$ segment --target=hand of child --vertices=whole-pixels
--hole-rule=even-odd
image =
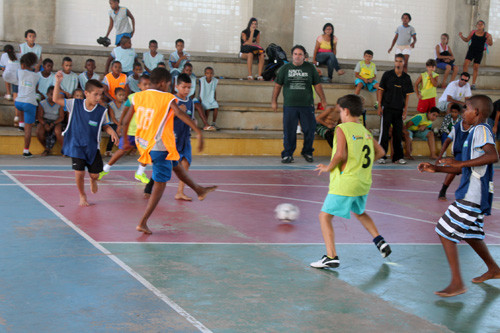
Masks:
[[[433,165],[427,162],[423,162],[418,165],[418,170],[421,172],[429,172],[434,173],[435,171],[435,165]]]
[[[462,37],[463,37],[463,36],[462,32],[459,32],[459,36]]]
[[[327,168],[329,167],[323,164],[318,164],[317,166],[316,164],[316,169],[313,171],[318,171],[318,175],[321,175],[321,173],[326,172],[330,172],[329,168]]]
[[[388,51],[389,55],[391,53],[392,49],[393,48],[389,48]]]
[[[422,125],[418,126],[418,128],[419,131],[424,131],[425,130],[427,126],[425,125]]]
[[[122,136],[122,133],[123,129],[121,125],[118,125],[117,128],[116,133],[119,135],[117,136]]]
[[[179,109],[185,112],[187,111],[186,105],[182,104],[183,105],[178,105]]]
[[[453,158],[449,157],[451,158],[447,158],[441,159],[440,158],[439,163],[445,165],[443,166],[457,167],[461,167],[461,161],[458,161]]]
[[[61,83],[62,80],[64,76],[62,71],[58,71],[55,75],[56,84],[57,83]]]
[[[110,134],[111,138],[111,139],[115,146],[118,146],[119,142],[119,138],[117,134],[114,131]],[[125,140],[123,141],[127,141],[129,140]]]

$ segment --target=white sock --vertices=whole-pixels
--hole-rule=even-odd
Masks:
[[[19,122],[19,127],[25,127],[25,123],[23,122]]]
[[[139,165],[136,173],[139,175],[144,174],[146,169],[146,166]]]
[[[29,149],[23,149],[23,153],[29,153]]]
[[[105,172],[109,172],[111,167],[110,165],[106,163],[103,168],[104,173]]]

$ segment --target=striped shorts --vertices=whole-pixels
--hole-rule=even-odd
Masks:
[[[445,213],[439,220],[435,230],[439,235],[458,244],[462,239],[484,239],[485,235],[483,230],[484,222],[484,215],[480,209],[480,205],[464,200],[457,200],[452,204],[450,205]]]

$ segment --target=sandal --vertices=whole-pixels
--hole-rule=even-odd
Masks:
[[[216,129],[215,127],[208,125],[210,126],[206,126],[202,129],[205,131],[215,131]]]
[[[264,80],[263,76],[259,76],[258,75],[257,80],[262,80],[260,81]]]
[[[253,80],[253,77],[249,75],[250,76],[247,76],[248,81],[249,80]]]

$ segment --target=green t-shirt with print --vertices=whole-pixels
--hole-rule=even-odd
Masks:
[[[292,63],[286,64],[280,68],[277,76],[275,82],[282,86],[284,98],[284,106],[314,106],[314,99],[312,86],[316,85],[320,83],[320,77],[315,67],[311,63],[305,62],[301,66],[296,66]]]

